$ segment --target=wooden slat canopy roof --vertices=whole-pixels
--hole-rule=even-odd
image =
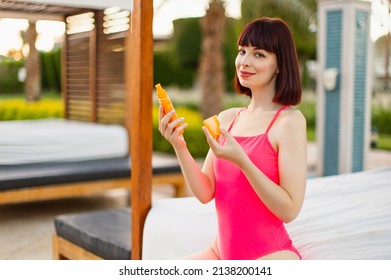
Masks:
[[[112,0],[108,1],[102,0],[86,0],[82,1],[72,0],[67,1],[65,0],[0,0],[0,18],[4,17],[19,18],[27,18],[46,20],[61,20],[66,16],[72,14],[79,14],[87,11],[96,10],[102,10],[109,7],[118,7],[124,10],[131,10],[133,6],[133,0]]]
[[[122,8],[122,9],[131,10],[133,6],[133,0],[84,0],[82,1],[76,0],[14,0],[0,0],[0,10],[6,9],[8,10],[32,12],[35,10],[35,12],[65,14],[66,10],[89,9],[103,9],[114,6]],[[63,12],[60,10],[63,9]]]
[[[90,10],[85,8],[67,6],[61,5],[57,5],[42,3],[36,3],[19,1],[1,0],[0,3],[0,11],[5,12],[14,12],[30,14],[34,14],[38,13],[43,14],[50,14],[55,15],[62,16],[70,14],[74,14],[84,12]]]

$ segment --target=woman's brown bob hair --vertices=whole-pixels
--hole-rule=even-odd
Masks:
[[[237,46],[251,46],[271,52],[276,55],[279,72],[276,81],[276,91],[273,102],[285,105],[296,105],[300,103],[302,94],[301,81],[300,77],[298,59],[292,35],[289,28],[284,21],[279,18],[274,18],[262,17],[251,22],[246,26],[237,41]],[[251,97],[252,94],[250,89],[241,85],[238,78],[237,74],[235,74],[234,86],[236,91],[241,94],[245,94]]]

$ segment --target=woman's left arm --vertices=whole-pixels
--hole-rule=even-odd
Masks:
[[[281,119],[276,127],[278,151],[278,155],[280,183],[278,186],[261,172],[256,166],[247,160],[240,166],[249,181],[258,195],[269,209],[277,216],[286,223],[290,222],[297,217],[301,209],[303,203],[305,191],[307,172],[307,153],[306,120],[300,111],[294,110],[287,111]]]
[[[279,118],[278,125],[274,127],[277,137],[277,141],[279,156],[279,165],[280,185],[276,184],[271,180],[261,171],[258,168],[244,152],[234,138],[226,130],[222,129],[223,136],[227,138],[227,145],[223,147],[216,145],[210,141],[211,147],[217,156],[223,157],[234,162],[243,172],[258,195],[269,209],[284,222],[287,223],[295,219],[299,213],[303,203],[305,191],[307,172],[307,151],[306,128],[306,122],[304,117],[300,111],[292,110],[287,112]]]

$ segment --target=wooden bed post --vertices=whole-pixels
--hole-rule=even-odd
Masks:
[[[69,40],[69,38],[68,34],[65,29],[64,38],[64,42],[62,47],[61,58],[61,82],[62,80],[61,87],[61,93],[63,102],[64,110],[64,116],[63,114],[64,119],[68,119],[69,118],[68,109],[68,93],[67,82],[68,84],[67,77],[67,63],[68,57],[67,52]],[[64,22],[66,21],[66,17],[64,15]],[[66,30],[67,28],[67,24],[65,28]]]
[[[89,62],[90,60],[89,69],[89,86],[90,112],[89,121],[94,123],[97,122],[97,104],[96,97],[97,95],[96,90],[97,76],[96,78],[97,56],[97,25],[101,23],[101,19],[97,17],[101,16],[96,10],[94,13],[95,24],[95,28],[88,33],[90,33],[89,40]]]
[[[133,0],[133,10],[131,16],[131,27],[130,44],[127,44],[128,52],[131,47],[131,68],[127,79],[130,79],[130,92],[127,93],[131,106],[128,123],[131,124],[130,129],[131,138],[130,145],[132,164],[131,180],[132,180],[131,200],[132,218],[132,235],[131,258],[135,260],[141,259],[142,255],[142,241],[143,229],[146,216],[151,206],[152,172],[152,104],[153,70],[153,35],[152,30],[153,8],[153,0]]]

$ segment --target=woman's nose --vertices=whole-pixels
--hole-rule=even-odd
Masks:
[[[249,64],[249,57],[246,55],[244,55],[240,57],[239,64],[243,66],[248,66]]]

